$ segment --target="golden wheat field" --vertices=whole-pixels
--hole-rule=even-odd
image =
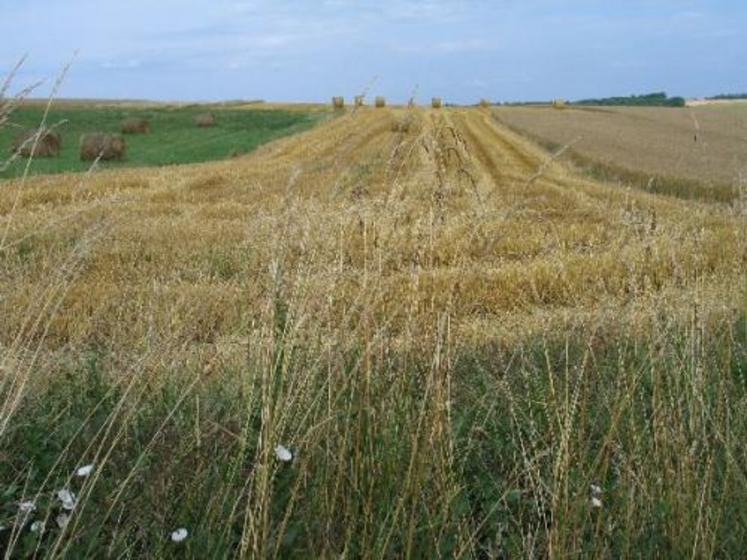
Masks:
[[[629,107],[567,107],[563,110],[541,107],[514,107],[498,108],[497,113],[503,122],[547,141],[563,145],[574,142],[573,149],[585,156],[641,173],[717,184],[723,190],[745,183],[747,175],[747,106],[741,103],[723,103],[683,108]]]
[[[124,557],[174,557],[166,532],[184,524],[191,536],[181,553],[191,557],[539,557],[667,555],[711,556],[737,549],[744,543],[736,504],[745,497],[744,392],[739,326],[745,310],[745,201],[724,204],[667,197],[589,179],[501,124],[489,108],[359,108],[240,158],[212,163],[36,177],[0,183],[0,345],[3,376],[0,430],[7,442],[35,439],[53,460],[5,455],[1,463],[18,500],[43,497],[80,464],[95,464],[97,476],[76,489],[88,505],[65,529],[29,546],[20,531],[6,542],[51,556],[85,557],[84,543],[97,543]]]

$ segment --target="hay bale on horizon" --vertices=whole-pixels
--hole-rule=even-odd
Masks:
[[[354,103],[356,107],[359,107],[364,105],[365,98],[363,95],[359,95],[354,97]]]
[[[62,146],[61,135],[56,131],[48,129],[37,129],[24,130],[16,135],[12,144],[12,153],[17,154],[24,158],[35,157],[46,158],[58,156]]]
[[[375,99],[375,107],[378,108],[382,108],[386,107],[386,98],[382,96],[377,96]]]
[[[199,127],[213,127],[216,123],[216,119],[213,113],[204,113],[194,116],[194,123]]]
[[[336,96],[332,98],[332,104],[333,108],[337,110],[344,109],[345,105],[345,102],[344,97],[340,96]]]
[[[566,108],[568,104],[566,99],[559,98],[558,99],[554,99],[552,102],[552,107],[558,109],[562,109]]]
[[[128,118],[123,121],[121,125],[121,132],[124,134],[146,134],[150,133],[150,124],[147,118]]]
[[[437,109],[438,109],[442,108],[443,104],[443,102],[442,98],[438,97],[433,97],[432,100],[432,108]]]
[[[106,161],[115,160],[123,160],[126,155],[126,142],[122,135],[108,133],[96,132],[82,135],[80,143],[80,159],[83,161],[93,161],[99,158]]]
[[[483,108],[489,108],[492,104],[493,103],[489,100],[484,98],[482,100],[481,98],[479,105]]]

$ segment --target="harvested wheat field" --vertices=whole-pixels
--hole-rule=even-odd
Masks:
[[[608,174],[664,194],[690,198],[708,198],[726,203],[742,196],[747,188],[747,105],[738,103],[681,108],[637,107],[567,107],[563,110],[546,107],[504,107],[494,110],[501,122],[554,148],[570,144],[582,167],[591,167],[597,176]]]
[[[0,433],[8,444],[39,439],[32,456],[2,456],[0,468],[18,500],[38,498],[68,481],[86,505],[67,529],[48,537],[45,552],[74,556],[92,541],[119,555],[169,557],[169,530],[189,527],[188,556],[299,557],[543,557],[656,555],[723,556],[747,546],[743,503],[747,496],[745,321],[745,207],[666,197],[587,179],[500,123],[485,109],[360,108],[306,132],[274,142],[241,159],[196,165],[50,176],[3,183],[0,192],[0,342],[4,378]],[[91,463],[96,476],[69,481],[73,469]]]

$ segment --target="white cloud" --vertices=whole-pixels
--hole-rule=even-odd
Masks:
[[[258,3],[256,2],[242,1],[244,2],[234,2],[230,7],[234,12],[243,13],[255,11],[258,7]]]
[[[106,60],[101,63],[101,67],[105,69],[134,69],[139,68],[142,64],[141,60],[137,59],[129,59],[125,60]]]
[[[444,41],[426,44],[422,43],[418,44],[407,43],[409,44],[394,43],[390,44],[391,50],[405,54],[425,54],[429,53],[440,54],[448,54],[495,50],[498,47],[493,43],[483,39],[474,39],[468,39]]]
[[[458,2],[450,0],[423,0],[416,2],[404,0],[377,3],[382,10],[385,17],[392,20],[420,24],[449,23],[468,18],[474,15],[476,9],[482,5],[491,4],[477,0],[465,0]]]
[[[245,39],[249,46],[266,49],[275,49],[287,46],[295,42],[298,42],[304,39],[304,35],[281,34],[283,35],[272,35],[250,36]]]

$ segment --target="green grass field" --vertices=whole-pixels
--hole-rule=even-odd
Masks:
[[[216,160],[250,152],[265,143],[285,135],[307,129],[323,118],[326,114],[276,110],[215,110],[217,125],[210,128],[198,128],[192,122],[194,115],[206,112],[206,106],[180,107],[165,106],[161,108],[134,109],[125,107],[76,107],[52,108],[47,120],[48,126],[55,126],[62,135],[63,147],[60,156],[52,158],[37,158],[31,163],[30,174],[43,174],[73,171],[87,171],[91,162],[81,162],[79,156],[79,139],[82,134],[96,131],[119,132],[122,120],[132,117],[144,117],[150,120],[152,133],[144,135],[126,135],[128,150],[126,161],[120,162],[100,162],[99,167],[147,166],[189,163]],[[10,157],[13,138],[20,130],[37,127],[42,120],[44,109],[40,106],[20,107],[13,112],[11,126],[0,128],[0,179],[22,176],[26,165],[26,159],[18,159],[2,171],[3,163]]]

